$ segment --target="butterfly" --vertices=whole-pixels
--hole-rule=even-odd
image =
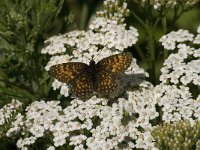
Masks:
[[[122,53],[110,56],[102,59],[96,63],[95,62],[94,60],[91,60],[89,65],[79,62],[71,62],[54,65],[50,67],[50,74],[59,81],[62,82],[69,84],[71,88],[72,93],[77,97],[80,98],[88,98],[94,95],[94,94],[103,95],[107,95],[113,92],[117,86],[117,78],[120,73],[124,73],[126,69],[130,66],[132,59],[132,54],[129,52],[125,52],[127,53]]]

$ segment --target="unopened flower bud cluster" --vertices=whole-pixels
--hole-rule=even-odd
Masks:
[[[97,14],[98,17],[104,18],[115,21],[120,24],[122,24],[123,23],[125,18],[123,17],[128,16],[129,12],[129,9],[127,9],[127,4],[125,0],[120,1],[116,0],[106,0],[103,5],[103,9],[102,11],[98,11]]]
[[[166,148],[166,147],[171,150],[180,149],[180,150],[185,149],[189,150],[194,148],[195,146],[196,148],[196,150],[199,150],[200,128],[200,123],[199,121],[195,121],[195,123],[193,127],[192,127],[188,121],[177,121],[172,124],[168,124],[166,123],[160,126],[158,126],[153,129],[152,134],[156,141],[156,146],[160,149]]]
[[[180,0],[182,1],[178,0],[132,0],[137,3],[139,3],[141,6],[145,7],[149,7],[147,6],[151,5],[155,8],[153,9],[162,9],[160,8],[164,9],[163,8],[169,9],[167,8],[173,8],[179,5],[183,7],[185,9],[189,8],[193,6],[199,2],[199,0]]]

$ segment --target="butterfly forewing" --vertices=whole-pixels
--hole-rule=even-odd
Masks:
[[[117,85],[116,82],[116,76],[106,72],[107,71],[102,71],[96,74],[96,76],[95,89],[98,94],[102,95],[106,95],[113,92]]]
[[[52,66],[51,65],[50,71],[51,75],[59,81],[61,82],[68,83],[69,83],[77,77],[83,72],[89,69],[89,66],[87,64],[76,62],[71,62],[67,63],[64,63]]]
[[[125,52],[127,53],[122,53],[110,56],[99,61],[96,66],[97,70],[98,73],[100,71],[103,70],[114,75],[118,75],[118,74],[123,72],[129,67],[132,60],[132,54],[129,52]]]
[[[94,83],[92,82],[92,78],[90,73],[88,72],[82,72],[82,74],[81,74],[75,79],[71,82],[71,88],[73,95],[74,93],[76,97],[83,98],[88,98],[92,96],[94,91]]]

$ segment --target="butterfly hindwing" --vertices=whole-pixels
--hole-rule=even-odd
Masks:
[[[99,61],[96,65],[97,71],[99,71],[103,70],[110,73],[114,75],[118,75],[118,74],[123,72],[129,67],[132,60],[132,54],[129,52],[125,52],[127,53],[122,53],[110,56],[103,59]]]
[[[94,91],[94,82],[93,84],[91,77],[92,79],[91,74],[88,73],[90,72],[82,72],[82,74],[81,74],[75,79],[71,82],[71,90],[73,94],[75,94],[76,97],[83,98],[88,98],[92,96]]]
[[[68,63],[64,63],[51,66],[50,71],[51,75],[59,81],[61,82],[68,83],[69,83],[78,76],[84,71],[89,69],[89,66],[87,64],[76,62],[70,62]]]
[[[96,76],[95,89],[98,94],[102,95],[106,95],[113,92],[117,85],[116,82],[116,76],[106,72],[107,71],[102,71],[96,74]]]

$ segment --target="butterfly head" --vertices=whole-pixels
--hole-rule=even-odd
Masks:
[[[91,60],[89,66],[90,70],[93,71],[95,70],[95,61],[93,60]]]
[[[95,61],[93,60],[91,60],[89,66],[94,66],[95,65]]]

